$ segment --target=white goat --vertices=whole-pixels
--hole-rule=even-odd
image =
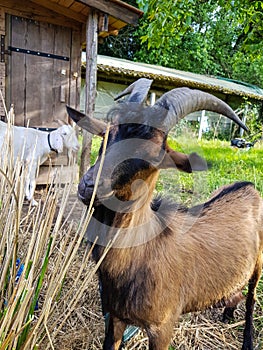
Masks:
[[[71,151],[75,152],[79,149],[79,145],[75,131],[71,125],[63,125],[51,132],[40,131],[36,129],[17,126],[11,126],[11,138],[13,146],[14,162],[18,160],[22,160],[23,164],[27,166],[28,168],[25,181],[25,195],[26,199],[32,202],[32,205],[37,205],[37,202],[33,198],[36,185],[36,178],[38,167],[45,162],[49,155],[53,152],[62,153],[64,147]],[[8,129],[7,124],[1,121],[0,122],[0,148],[6,142]]]

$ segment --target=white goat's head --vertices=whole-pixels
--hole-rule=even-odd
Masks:
[[[75,130],[72,126],[68,125],[62,125],[57,129],[50,134],[52,145],[57,151],[58,153],[62,153],[64,147],[70,151],[76,152],[79,148],[79,145]]]

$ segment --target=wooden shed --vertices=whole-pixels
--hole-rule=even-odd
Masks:
[[[165,92],[174,88],[181,87],[197,88],[215,95],[229,104],[235,109],[239,108],[246,102],[248,106],[255,103],[261,107],[261,114],[263,110],[263,89],[257,86],[244,82],[228,79],[203,75],[155,65],[148,64],[140,62],[135,62],[124,59],[98,55],[97,62],[97,96],[95,110],[95,116],[98,118],[105,118],[109,109],[114,103],[114,97],[117,95],[129,85],[137,79],[144,77],[154,80],[151,86],[151,102],[161,96]],[[186,119],[190,121],[200,121],[199,128],[200,130],[199,135],[201,136],[202,129],[206,129],[205,119],[209,118],[211,124],[216,123],[219,127],[218,117],[215,113],[200,111],[187,116]],[[228,118],[222,117],[220,120],[222,128],[227,130],[231,134],[232,123]],[[81,91],[81,104],[80,108],[83,112],[85,106],[84,91],[84,85]],[[85,78],[85,62],[83,62],[82,74]],[[241,119],[247,116],[240,114]],[[246,107],[245,112],[249,111]],[[241,134],[244,131],[240,130]]]
[[[138,62],[129,61],[129,60],[98,55],[97,64],[98,84],[103,82],[111,84],[111,88],[114,84],[116,94],[135,80],[142,77],[146,78],[153,79],[152,90],[161,95],[165,92],[174,88],[186,86],[187,87],[199,89],[213,94],[230,104],[234,108],[247,100],[259,103],[263,103],[263,89],[257,86],[244,82],[224,78],[198,74],[165,67]],[[85,71],[85,65],[82,70]],[[108,90],[108,87],[103,89]]]
[[[86,111],[92,114],[94,101],[92,100],[96,92],[96,68],[98,37],[105,37],[111,34],[117,35],[119,29],[128,24],[136,24],[142,13],[138,9],[118,0],[18,0],[0,0],[0,38],[1,42],[0,65],[0,88],[8,109],[14,103],[16,125],[42,128],[48,130],[59,126],[58,120],[70,122],[66,113],[65,104],[69,104],[78,108],[80,100],[81,70],[81,53],[84,47],[87,46],[87,64],[88,70],[87,93],[92,98],[87,100],[91,107]],[[59,165],[68,166],[68,160],[65,154],[57,158],[55,162]],[[5,112],[3,102],[0,96],[0,118],[5,121]],[[37,182],[46,182],[46,177],[40,177]]]

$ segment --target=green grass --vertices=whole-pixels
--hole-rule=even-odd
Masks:
[[[156,189],[175,198],[182,199],[186,204],[192,202],[193,196],[195,201],[199,201],[206,200],[214,190],[223,185],[238,181],[252,181],[263,196],[263,144],[258,143],[255,147],[248,150],[237,149],[230,146],[230,142],[220,141],[209,141],[203,140],[199,142],[195,139],[185,138],[180,137],[176,139],[169,138],[168,142],[171,147],[176,150],[188,154],[192,152],[196,152],[206,160],[209,166],[208,172],[197,172],[193,174],[188,174],[173,170],[175,169],[162,170],[160,176]],[[91,162],[93,164],[97,156],[101,140],[99,137],[94,137],[92,145]]]
[[[193,174],[189,174],[181,173],[169,170],[167,174],[166,170],[162,172],[158,185],[160,190],[168,188],[168,194],[173,194],[172,187],[176,190],[179,186],[183,192],[189,194],[182,198],[187,203],[192,202],[194,196],[194,202],[202,201],[207,199],[213,191],[223,185],[238,181],[252,181],[263,196],[263,167],[262,163],[263,155],[263,147],[258,144],[257,147],[247,150],[236,149],[230,146],[229,142],[217,141],[198,141],[180,138],[176,140],[169,139],[169,145],[173,148],[182,152],[187,153],[196,152],[206,160],[209,166],[208,172],[197,172]]]

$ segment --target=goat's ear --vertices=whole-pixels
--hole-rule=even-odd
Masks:
[[[83,129],[84,129],[95,135],[97,135],[102,136],[106,129],[107,125],[106,123],[101,120],[96,119],[88,116],[87,115],[80,112],[69,106],[66,106],[67,112],[70,117],[77,125]]]
[[[162,162],[159,166],[161,169],[172,168],[176,167],[178,170],[190,173],[194,171],[204,171],[208,169],[208,166],[205,160],[196,153],[192,153],[189,155],[184,154],[173,150],[168,146],[166,146],[166,153],[164,158]]]

